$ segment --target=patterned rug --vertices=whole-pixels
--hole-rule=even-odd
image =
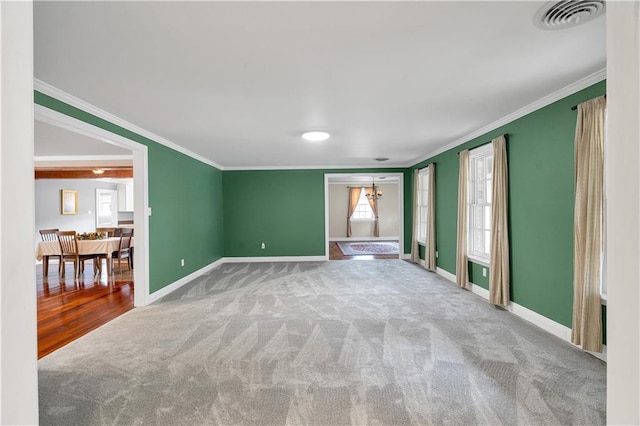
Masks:
[[[337,245],[344,255],[365,255],[388,254],[399,254],[398,242],[392,241],[372,241],[370,242],[336,242]]]

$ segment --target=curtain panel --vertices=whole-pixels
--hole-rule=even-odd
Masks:
[[[425,268],[432,271],[436,271],[436,243],[435,210],[435,162],[428,165],[429,172],[428,191],[428,206],[427,229],[428,237],[427,246],[425,252]]]
[[[358,203],[361,193],[362,188],[358,187],[350,187],[349,190],[348,211],[347,222],[347,237],[352,237],[352,231],[351,218],[354,213]]]
[[[468,199],[468,182],[469,154],[469,150],[464,150],[459,153],[459,171],[458,194],[457,234],[456,275],[456,280],[459,285],[464,288],[468,288],[468,269],[467,246],[467,221]]]
[[[411,262],[420,264],[419,250],[419,246],[417,236],[419,225],[418,205],[419,189],[419,170],[415,169],[413,177],[413,224],[412,234],[411,257]]]
[[[506,143],[505,135],[493,139],[492,194],[490,263],[489,270],[489,300],[492,305],[508,306],[510,299],[509,286],[510,282],[509,261],[508,214],[508,173]]]
[[[603,96],[578,105],[578,114],[576,127],[574,153],[575,159],[575,197],[574,220],[574,285],[572,342],[586,350],[602,353],[602,329],[600,288],[603,242],[604,198],[604,147],[606,100]]]

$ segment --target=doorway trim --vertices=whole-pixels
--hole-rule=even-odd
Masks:
[[[149,284],[149,227],[148,218],[150,214],[148,188],[148,150],[147,146],[69,116],[34,103],[34,119],[58,127],[125,149],[133,151],[133,158],[134,176],[133,180],[134,190],[134,222],[136,249],[134,253],[134,262],[138,267],[134,269],[134,306],[144,306],[148,304],[150,299]]]
[[[404,246],[404,174],[400,172],[395,172],[387,173],[380,171],[381,172],[363,173],[365,172],[345,173],[324,173],[324,202],[325,210],[324,214],[325,218],[325,260],[329,260],[329,184],[329,178],[341,178],[345,179],[356,176],[356,177],[365,176],[376,178],[385,177],[393,177],[398,178],[398,230],[399,252],[399,259],[405,259]]]

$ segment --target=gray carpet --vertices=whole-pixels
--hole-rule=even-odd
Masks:
[[[150,306],[137,308],[39,361],[40,424],[72,425],[131,424],[173,425],[246,424],[437,424],[484,425],[605,424],[606,364],[507,312],[488,305],[484,300],[421,268],[401,260],[296,263],[226,264]]]

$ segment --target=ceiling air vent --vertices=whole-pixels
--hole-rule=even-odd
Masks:
[[[534,19],[534,24],[538,27],[545,30],[559,30],[574,27],[594,19],[603,14],[605,10],[605,0],[565,0],[558,2],[549,2],[537,13]]]

